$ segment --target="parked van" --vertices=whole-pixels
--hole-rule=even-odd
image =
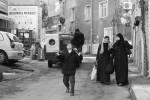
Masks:
[[[6,32],[0,31],[0,63],[3,64],[1,63],[6,63],[10,61],[11,62],[15,63],[16,62],[19,60],[23,59],[24,52],[23,51],[23,45],[18,38],[18,36],[17,38],[14,34]]]

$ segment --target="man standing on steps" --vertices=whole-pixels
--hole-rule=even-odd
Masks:
[[[78,49],[78,52],[82,53],[82,46],[84,45],[85,37],[84,39],[84,34],[81,32],[80,31],[77,27],[77,29],[75,31],[73,39],[72,38],[71,42],[73,46],[74,47]],[[83,56],[81,54],[80,59],[80,64],[82,62]]]

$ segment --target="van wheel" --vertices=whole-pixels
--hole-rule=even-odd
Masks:
[[[0,52],[0,63],[3,64],[1,63],[6,63],[7,59],[7,56],[5,52],[1,51]]]
[[[19,61],[17,60],[9,60],[8,63],[13,64],[17,63]]]
[[[50,60],[48,60],[48,68],[52,68],[52,61]]]
[[[4,81],[3,80],[3,73],[0,73],[0,82]]]

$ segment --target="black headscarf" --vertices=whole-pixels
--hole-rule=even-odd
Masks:
[[[77,27],[77,29],[75,29],[75,33],[80,33],[80,31]]]
[[[119,33],[115,36],[117,36],[121,39],[118,41],[123,42],[124,42],[124,38],[122,34],[120,33]]]
[[[120,45],[124,45],[124,40],[125,42],[123,35],[121,33],[117,33],[119,34],[115,35],[121,39],[117,41],[116,42],[114,45],[114,47],[118,47]]]

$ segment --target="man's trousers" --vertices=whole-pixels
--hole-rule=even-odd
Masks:
[[[74,93],[75,81],[75,75],[66,75],[64,74],[63,78],[63,82],[67,89],[70,89],[70,93]],[[70,84],[69,85],[69,83],[70,83]]]

